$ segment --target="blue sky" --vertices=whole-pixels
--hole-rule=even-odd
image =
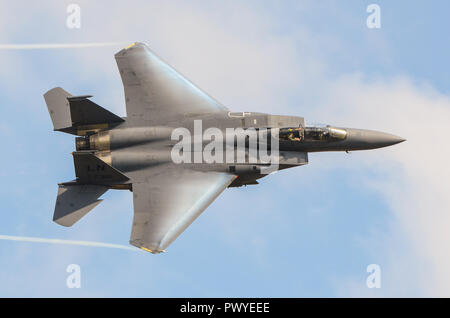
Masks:
[[[450,290],[448,218],[450,181],[445,159],[448,151],[444,137],[450,116],[450,80],[448,76],[450,44],[447,38],[449,2],[373,1],[190,1],[78,2],[81,8],[81,29],[69,29],[65,26],[67,1],[43,1],[38,4],[2,2],[0,13],[0,43],[146,42],[160,55],[206,91],[234,111],[257,111],[304,116],[308,122],[324,122],[343,126],[384,130],[407,138],[408,142],[394,147],[361,153],[311,154],[309,165],[281,172],[262,179],[260,185],[226,190],[170,247],[165,254],[153,255],[147,253],[101,248],[0,241],[0,296],[129,297],[225,297],[449,296]],[[3,63],[0,79],[1,110],[0,131],[3,138],[1,165],[2,220],[0,234],[106,242],[127,245],[133,216],[131,192],[109,191],[100,205],[72,228],[63,228],[51,221],[58,183],[74,178],[71,153],[74,149],[73,136],[53,132],[42,94],[58,85],[75,95],[92,94],[94,101],[120,115],[125,116],[123,89],[113,56],[119,47],[19,51],[0,50]],[[370,263],[381,266],[382,289],[368,289],[366,268]],[[81,267],[81,289],[66,288],[67,266],[73,262]],[[381,6],[381,29],[368,29],[366,8],[372,2]]]

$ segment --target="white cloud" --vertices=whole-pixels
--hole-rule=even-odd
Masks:
[[[385,275],[392,281],[385,284],[385,294],[398,296],[418,293],[423,295],[442,296],[450,296],[450,257],[448,253],[450,238],[448,231],[450,227],[450,198],[447,194],[450,190],[450,169],[446,166],[450,153],[447,128],[450,121],[450,97],[439,93],[426,84],[414,84],[407,78],[367,80],[361,74],[344,77],[331,85],[331,89],[325,101],[323,110],[342,124],[358,123],[359,126],[388,131],[406,138],[407,142],[380,152],[360,156],[367,166],[381,170],[390,171],[387,179],[374,181],[368,180],[368,185],[383,195],[394,213],[390,227],[390,233],[386,237],[374,229],[370,246],[376,246],[378,255],[383,254],[387,257],[387,262],[383,267]]]

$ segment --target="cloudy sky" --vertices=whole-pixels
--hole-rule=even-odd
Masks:
[[[63,228],[51,222],[58,182],[74,179],[71,153],[74,149],[73,136],[54,132],[42,95],[57,85],[76,95],[92,94],[94,101],[121,116],[125,115],[123,88],[113,55],[128,43],[142,40],[206,91],[234,111],[258,111],[276,114],[304,116],[309,123],[328,123],[341,126],[382,130],[406,138],[407,142],[389,148],[364,152],[312,154],[309,165],[262,178],[260,185],[227,190],[173,243],[165,254],[155,255],[138,251],[0,240],[0,296],[227,297],[450,296],[450,196],[450,170],[446,161],[450,153],[447,138],[450,119],[450,84],[449,69],[450,43],[448,39],[450,2],[444,1],[264,1],[41,1],[0,1],[0,44],[78,43],[119,42],[124,44],[101,47],[36,50],[0,49],[2,64],[0,75],[0,133],[2,144],[0,193],[2,198],[0,235],[9,235],[93,241],[127,245],[132,221],[132,196],[127,191],[109,191],[100,205],[72,228]],[[72,30],[66,26],[67,6],[75,2],[81,7],[81,28]],[[366,6],[375,2],[381,7],[381,29],[368,29]],[[81,269],[81,288],[68,289],[66,285],[68,264],[78,264]],[[366,267],[376,263],[381,269],[381,288],[368,289]]]

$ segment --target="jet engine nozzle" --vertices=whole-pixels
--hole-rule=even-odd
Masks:
[[[110,135],[108,131],[101,131],[99,133],[84,137],[78,137],[75,139],[76,147],[76,151],[89,150],[95,150],[99,151],[110,150],[111,146],[111,140]]]
[[[91,149],[90,146],[89,138],[83,137],[76,137],[75,140],[76,150],[79,151],[85,150],[89,150]]]

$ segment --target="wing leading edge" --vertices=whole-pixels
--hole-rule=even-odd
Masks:
[[[142,43],[133,43],[132,45],[118,52],[115,56],[122,80],[125,94],[127,115],[130,118],[140,118],[150,122],[156,122],[160,124],[181,117],[223,112],[225,113],[229,110],[204,92],[166,63],[159,57],[146,45]]]
[[[164,167],[155,168],[141,172],[139,177],[134,178],[133,186],[134,216],[130,244],[153,253],[159,253],[164,251],[220,194],[225,189],[229,186],[237,176],[229,174],[216,172],[203,172],[175,167],[171,164]]]

